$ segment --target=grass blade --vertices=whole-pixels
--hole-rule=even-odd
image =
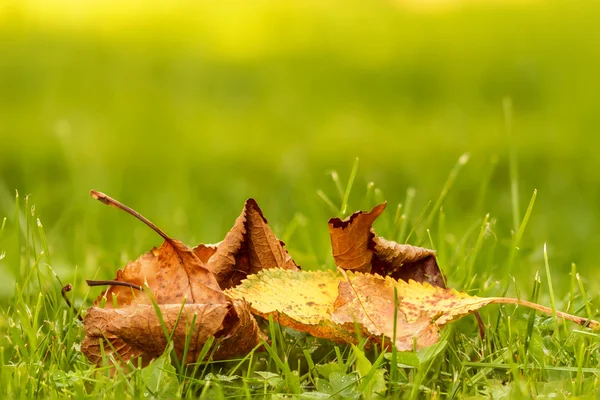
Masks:
[[[357,157],[354,162],[346,188],[344,194],[342,201],[342,205],[340,211],[341,216],[344,217],[347,212],[348,202],[351,191],[356,175],[358,168],[359,163],[359,159]]]
[[[430,227],[437,212],[442,205],[448,193],[451,189],[460,171],[464,165],[468,162],[469,158],[469,154],[465,153],[459,157],[457,162],[451,171],[446,181],[438,198],[434,204],[425,222],[425,227],[428,228]]]

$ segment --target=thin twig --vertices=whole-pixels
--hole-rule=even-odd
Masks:
[[[551,308],[527,301],[513,298],[505,298],[500,297],[496,298],[493,298],[493,303],[500,304],[500,303],[507,304],[511,304],[520,305],[537,310],[546,314],[553,315],[553,311]],[[573,315],[560,311],[556,311],[556,316],[576,323],[582,326],[590,328],[596,330],[600,330],[600,322],[598,321]]]
[[[110,285],[128,287],[141,291],[143,291],[143,287],[138,285],[137,285],[127,282],[112,280],[86,280],[86,282],[90,287],[99,286],[105,286]]]
[[[156,232],[168,242],[172,242],[172,239],[164,232],[153,223],[145,217],[136,211],[120,202],[101,192],[93,190],[91,190],[90,195],[95,199],[107,205],[121,210],[126,212],[142,222],[148,226]]]

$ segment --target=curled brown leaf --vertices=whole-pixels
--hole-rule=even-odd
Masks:
[[[218,244],[216,248],[203,245],[196,247],[193,251],[199,256],[205,258],[210,254],[206,262],[206,268],[213,273],[222,289],[226,289],[237,286],[247,276],[268,268],[280,268],[294,271],[299,269],[285,248],[284,243],[277,238],[271,229],[259,206],[254,199],[247,199],[241,214],[236,220],[233,227],[227,234],[223,241]]]
[[[372,227],[375,220],[379,217],[386,207],[386,202],[374,207],[370,212],[360,211],[356,212],[344,220],[333,218],[329,220],[329,229],[332,246],[332,253],[337,266],[343,269],[358,272],[373,273],[407,281],[412,279],[418,282],[427,282],[436,286],[445,287],[444,279],[436,260],[434,250],[393,242],[376,235]]]

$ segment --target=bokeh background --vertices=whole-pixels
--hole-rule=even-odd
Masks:
[[[409,186],[417,189],[409,222],[418,226],[410,242],[431,245],[419,215],[429,202],[437,199],[452,168],[463,153],[470,155],[444,202],[445,225],[444,246],[454,251],[441,268],[450,273],[464,264],[465,248],[473,247],[483,216],[489,212],[495,223],[486,235],[487,257],[474,265],[480,276],[504,281],[513,227],[509,157],[512,147],[518,164],[519,216],[523,215],[534,189],[538,189],[537,201],[522,242],[514,275],[527,293],[537,270],[543,271],[543,245],[546,241],[558,296],[565,293],[573,261],[593,296],[599,290],[600,206],[600,112],[600,6],[593,2],[525,1],[510,2],[464,1],[226,1],[212,2],[0,1],[0,217],[8,220],[0,245],[0,297],[7,302],[19,273],[19,248],[15,226],[15,189],[21,196],[21,224],[25,225],[24,195],[45,227],[55,272],[66,282],[75,276],[111,278],[116,268],[160,242],[153,232],[124,214],[103,206],[87,196],[90,189],[102,190],[137,209],[175,237],[189,244],[220,241],[249,197],[256,197],[277,234],[286,240],[293,256],[305,269],[332,267],[326,221],[333,213],[316,193],[319,189],[340,205],[330,171],[335,170],[345,182],[356,157],[361,160],[350,200],[351,210],[374,205],[377,196],[390,201],[386,219],[375,227],[385,232]],[[430,227],[434,247],[438,247],[437,218]],[[510,98],[513,118],[507,123],[505,106]],[[369,181],[376,184],[372,198],[365,198]]]

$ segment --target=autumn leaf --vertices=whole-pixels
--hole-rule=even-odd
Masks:
[[[368,331],[374,335],[381,335],[393,339],[394,325],[394,304],[397,304],[396,335],[394,342],[398,350],[412,350],[415,343],[417,348],[425,347],[437,342],[439,338],[438,331],[447,324],[481,308],[489,304],[513,304],[532,308],[547,314],[553,314],[552,309],[530,302],[513,298],[472,296],[454,289],[436,287],[426,282],[420,283],[413,280],[406,281],[366,274],[349,274],[339,283],[339,295],[334,305],[332,320],[337,323],[348,323],[357,321],[364,325]],[[593,329],[600,329],[600,322],[587,319],[556,311],[557,316]]]
[[[284,247],[284,243],[278,239],[270,228],[260,208],[254,199],[247,199],[241,214],[236,220],[234,226],[227,234],[224,240],[217,245],[200,245],[194,249],[195,254],[205,261],[205,268],[213,273],[222,289],[226,289],[236,286],[247,276],[269,268],[281,268],[291,270],[299,269]]]
[[[421,283],[411,280],[407,282],[370,274],[350,273],[339,282],[339,295],[334,304],[331,320],[339,324],[352,324],[356,321],[360,323],[376,338],[386,337],[393,340],[398,350],[406,350],[419,349],[436,343],[439,338],[439,329],[452,320],[457,319],[490,303],[492,299],[483,299],[453,290],[435,287],[427,283]],[[394,339],[394,317],[396,313],[396,335]],[[396,292],[398,299],[394,298]]]
[[[451,289],[436,287],[426,282],[404,281],[372,274],[333,271],[307,272],[276,270],[265,270],[244,280],[241,285],[225,292],[232,299],[244,299],[250,303],[253,313],[266,317],[270,316],[283,325],[308,332],[315,336],[353,343],[357,341],[357,326],[361,333],[380,343],[393,341],[398,350],[419,349],[436,343],[439,339],[439,330],[447,324],[491,303],[502,303],[522,305],[551,314],[552,309],[517,299],[495,297],[481,298]],[[600,329],[600,323],[557,311],[558,316],[595,329]]]
[[[229,344],[221,350],[216,349],[215,358],[244,354],[256,346],[260,341],[261,336],[255,321],[249,313],[249,307],[242,301],[233,302],[224,295],[215,277],[195,252],[179,241],[171,238],[139,213],[100,192],[92,191],[92,196],[103,203],[123,210],[136,217],[157,232],[164,240],[163,244],[140,257],[118,272],[114,281],[87,281],[92,286],[106,284],[110,285],[95,302],[95,307],[106,302],[106,308],[90,307],[84,321],[85,338],[81,349],[92,362],[99,363],[100,341],[104,340],[104,350],[107,354],[116,353],[115,357],[124,361],[140,356],[146,362],[161,355],[167,343],[163,327],[152,304],[153,297],[171,332],[174,328],[173,339],[175,351],[182,356],[186,333],[194,331],[198,346],[203,344],[208,337],[214,336]],[[188,357],[197,355],[194,349]]]
[[[123,270],[117,272],[116,282],[124,282],[143,287],[146,282],[153,293],[158,304],[181,303],[185,300],[190,303],[218,304],[227,302],[214,276],[203,264],[197,255],[180,241],[171,238],[151,222],[137,212],[102,193],[92,190],[91,195],[96,199],[107,205],[124,210],[142,221],[159,234],[165,240],[159,248],[154,248],[133,262],[129,263]],[[101,296],[108,299],[107,305],[111,308],[113,295],[120,307],[130,304],[150,304],[149,298],[138,292],[137,296],[132,295],[131,289],[118,284],[109,287]]]
[[[191,363],[197,360],[206,341],[212,336],[217,338],[213,354],[215,360],[228,359],[248,352],[257,345],[260,334],[258,327],[249,312],[249,304],[243,301],[235,301],[224,304],[187,304],[183,306],[176,304],[168,304],[160,306],[160,312],[167,330],[172,335],[173,345],[180,359],[189,340],[185,363]],[[124,308],[112,309],[90,307],[84,323],[86,334],[80,348],[92,363],[101,364],[103,351],[106,356],[112,355],[118,360],[126,361],[139,357],[146,363],[162,354],[168,343],[156,311],[151,305],[132,305]]]
[[[340,342],[353,342],[355,337],[354,332],[349,332],[332,322],[330,313],[334,302],[338,294],[338,283],[337,274],[332,271],[294,271],[279,269],[269,269],[250,276],[239,285],[224,292],[232,299],[247,299],[251,304],[253,314],[266,318],[272,317],[275,322],[312,335]]]
[[[199,245],[193,249],[194,254],[201,260],[203,264],[206,264],[208,261],[216,252],[219,244],[201,244]]]
[[[373,273],[407,281],[427,282],[437,287],[445,287],[444,279],[436,261],[435,252],[429,249],[389,241],[376,235],[372,227],[373,222],[379,217],[386,207],[386,202],[373,208],[370,212],[359,211],[345,219],[333,218],[329,220],[329,229],[332,247],[332,251],[336,265],[343,269],[358,272]]]
[[[124,362],[140,356],[144,364],[161,355],[170,341],[177,355],[186,362],[196,361],[209,337],[215,337],[212,352],[215,359],[225,359],[245,354],[258,345],[263,337],[252,314],[272,319],[277,323],[317,336],[340,342],[356,343],[358,337],[368,337],[384,346],[392,344],[401,351],[431,346],[439,340],[439,331],[447,324],[493,302],[526,306],[570,320],[593,329],[600,329],[600,322],[589,320],[516,299],[495,297],[483,298],[446,288],[432,250],[391,242],[375,234],[371,225],[386,207],[383,203],[369,212],[357,212],[345,220],[331,219],[329,223],[333,253],[339,271],[302,272],[273,233],[256,202],[250,199],[223,241],[215,245],[200,245],[193,249],[170,237],[137,212],[99,192],[92,192],[93,196],[104,203],[128,212],[156,231],[164,240],[163,244],[129,263],[111,281],[87,281],[91,285],[110,285],[88,310],[84,323],[85,336],[81,348],[90,361],[99,364],[106,355]]]
[[[348,281],[340,272],[328,271],[300,272],[279,270],[267,270],[251,276],[240,285],[224,292],[233,299],[244,299],[250,303],[253,313],[266,318],[270,316],[282,325],[306,332],[316,336],[340,342],[357,343],[356,325],[360,327],[360,333],[373,337],[379,341],[383,334],[389,338],[393,336],[393,327],[394,305],[392,279],[369,274],[347,272]],[[438,328],[432,321],[432,316],[441,310],[423,314],[415,318],[406,319],[403,308],[399,308],[396,346],[401,350],[412,349],[414,340],[417,339],[417,345],[421,347],[435,343],[438,338]],[[415,302],[410,302],[402,307],[412,308]]]

